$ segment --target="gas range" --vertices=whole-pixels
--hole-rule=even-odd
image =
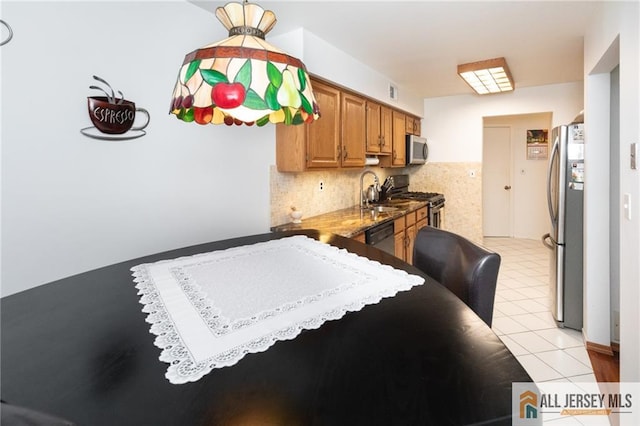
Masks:
[[[429,207],[436,207],[445,204],[445,198],[443,194],[432,192],[415,192],[407,191],[405,192],[400,192],[392,194],[392,198],[397,199],[406,199],[420,201],[426,201]]]
[[[443,194],[432,192],[425,192],[409,191],[409,175],[394,175],[387,178],[383,187],[386,185],[392,187],[386,192],[387,198],[394,199],[404,199],[421,201],[425,201],[430,208],[434,208],[443,206],[445,202],[445,198]]]

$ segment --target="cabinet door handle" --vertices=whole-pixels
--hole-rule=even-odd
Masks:
[[[393,150],[393,159],[396,159],[397,158],[397,154],[395,150]]]
[[[381,137],[382,143],[383,148],[386,144],[385,137],[384,135]]]
[[[345,147],[343,154],[343,159],[345,159],[346,161],[348,154],[347,150]]]

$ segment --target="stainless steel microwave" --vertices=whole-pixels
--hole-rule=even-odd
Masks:
[[[427,162],[429,151],[427,141],[427,139],[413,135],[406,135],[406,160],[407,164],[424,164]]]

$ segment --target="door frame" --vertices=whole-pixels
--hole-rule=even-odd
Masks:
[[[484,173],[485,163],[484,154],[486,141],[484,137],[484,128],[508,128],[510,137],[509,144],[508,169],[509,171],[508,176],[510,184],[512,184],[514,180],[514,163],[512,141],[513,126],[507,124],[503,125],[499,124],[486,124],[483,117],[483,138],[482,143],[483,147],[482,168],[483,169],[481,186],[484,193],[485,177],[485,171]],[[515,219],[514,214],[514,190],[513,185],[510,190],[508,207],[509,211],[508,214],[509,220],[508,235],[504,237],[513,238],[514,234],[514,223]],[[482,230],[483,238],[485,235],[484,223],[485,207],[483,200],[482,209]],[[484,201],[484,195],[482,197]]]

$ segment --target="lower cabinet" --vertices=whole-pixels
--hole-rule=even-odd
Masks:
[[[413,251],[413,244],[415,239],[416,231],[415,212],[412,212],[400,218],[399,218],[394,221],[395,256],[409,263],[412,263]]]
[[[428,220],[428,216],[427,218],[428,211],[427,207],[419,208],[416,212],[416,231],[418,231],[424,227],[427,226]]]
[[[405,243],[406,239],[405,238],[404,217],[400,219],[396,219],[394,223],[394,238],[395,256],[403,260],[405,259]]]
[[[410,264],[413,262],[413,251],[417,232],[423,227],[427,225],[427,208],[423,207],[404,216],[394,220],[394,227],[395,256]]]
[[[411,264],[413,260],[413,252],[416,236],[418,231],[427,225],[427,207],[424,207],[407,214],[394,220],[394,252],[395,256]],[[365,233],[362,232],[350,238],[360,242],[365,243]]]

